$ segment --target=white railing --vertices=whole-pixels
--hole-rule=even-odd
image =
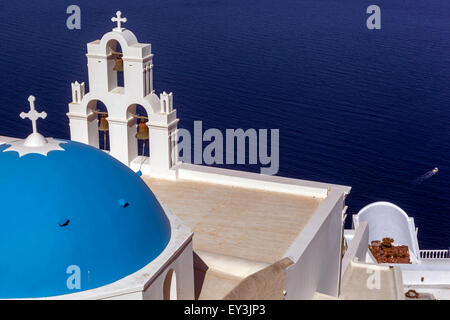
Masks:
[[[450,259],[450,254],[449,250],[444,250],[420,250],[420,258],[423,259]]]

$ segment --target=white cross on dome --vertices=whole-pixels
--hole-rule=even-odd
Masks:
[[[23,119],[27,118],[31,120],[32,124],[33,132],[24,140],[20,139],[13,141],[9,142],[10,146],[2,151],[7,152],[14,151],[19,153],[19,157],[32,153],[47,155],[49,151],[59,150],[63,151],[65,150],[59,146],[67,142],[50,138],[46,138],[41,134],[37,131],[37,127],[36,123],[38,119],[44,119],[47,117],[47,113],[45,111],[37,112],[35,108],[35,96],[30,95],[28,99],[30,107],[30,111],[26,113],[24,112],[20,113],[20,117]]]
[[[30,95],[28,99],[30,106],[30,111],[26,113],[22,112],[19,116],[23,119],[27,118],[31,120],[32,122],[33,133],[37,133],[37,127],[36,123],[39,118],[45,119],[47,117],[47,113],[45,111],[41,112],[37,112],[35,109],[35,97],[31,95]]]

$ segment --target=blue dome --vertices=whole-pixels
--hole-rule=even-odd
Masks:
[[[137,271],[152,261],[164,250],[170,239],[170,224],[161,206],[147,185],[132,170],[102,151],[81,143],[61,140],[64,151],[50,151],[47,156],[39,154],[28,154],[20,157],[17,152],[2,152],[10,145],[0,144],[0,298],[28,298],[54,296],[87,290],[109,284]],[[71,266],[80,267],[81,289],[69,289],[68,282],[73,283],[69,278],[77,273]]]

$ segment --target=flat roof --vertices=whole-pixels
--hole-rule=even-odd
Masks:
[[[239,284],[242,279],[234,276],[215,271],[211,269],[203,270],[199,270],[198,268],[194,268],[195,276],[194,275],[195,283],[195,299],[200,300],[218,300],[222,299],[234,288]]]
[[[242,187],[183,179],[171,180],[143,177],[153,192],[164,205],[187,224],[194,231],[193,242],[194,250],[216,253],[270,264],[280,260],[308,222],[320,204],[325,199],[322,198]]]
[[[382,299],[387,300],[398,300],[404,298],[401,270],[397,266],[396,268],[384,265],[375,264],[357,263],[352,261],[342,277],[341,282],[339,299],[348,300],[378,300]],[[315,299],[321,299],[321,296],[316,296]]]

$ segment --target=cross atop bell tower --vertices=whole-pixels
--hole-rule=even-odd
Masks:
[[[127,22],[127,20],[124,16],[124,18],[121,17],[122,14],[121,11],[117,11],[116,13],[116,17],[112,17],[111,20],[113,22],[117,22],[117,28],[113,28],[113,31],[121,32],[126,29],[124,28],[122,28],[121,25],[123,21],[123,23]]]

